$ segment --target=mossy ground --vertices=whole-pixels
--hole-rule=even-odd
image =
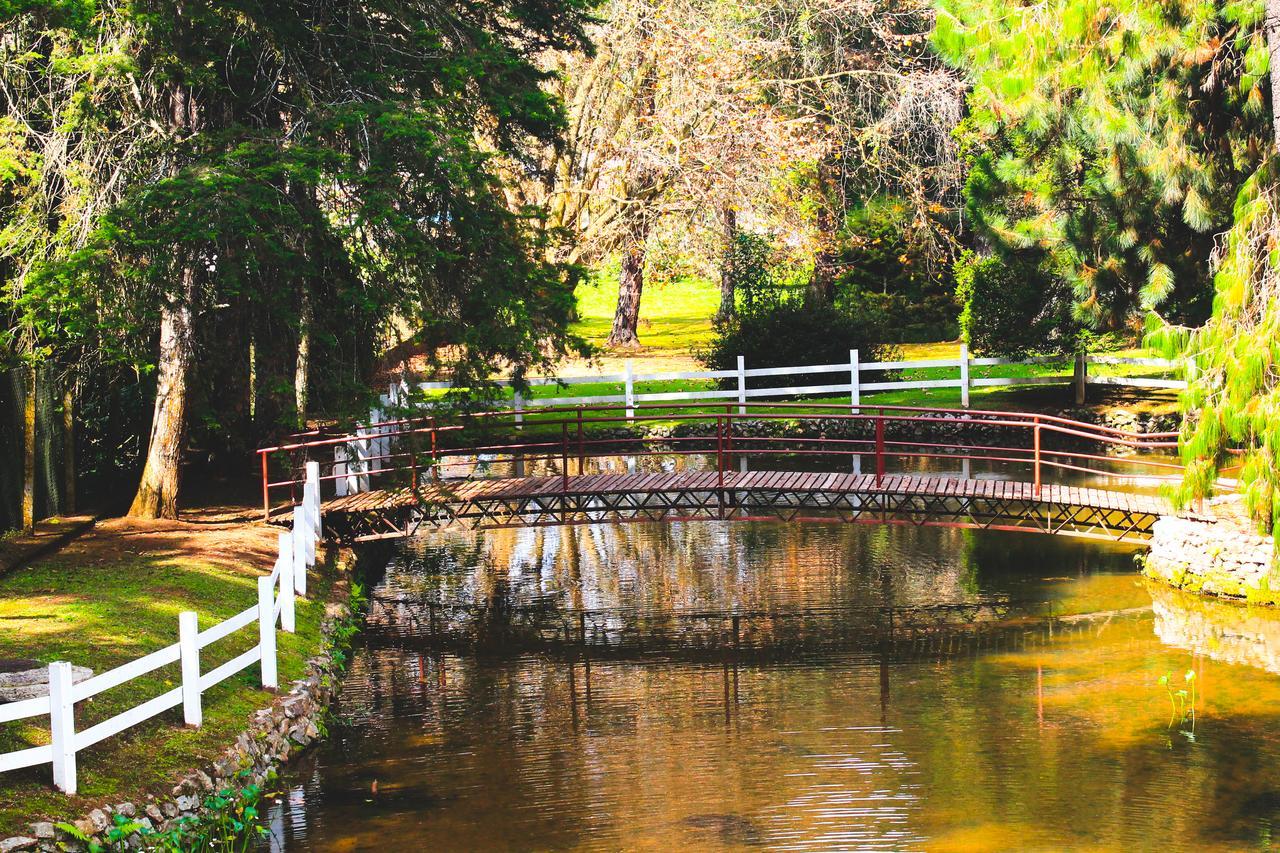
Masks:
[[[256,577],[273,566],[276,529],[245,523],[132,523],[113,518],[58,553],[0,579],[0,657],[66,660],[102,672],[177,641],[177,615],[185,609],[198,612],[202,629],[245,609],[256,602]],[[126,801],[145,802],[148,794],[166,794],[174,779],[218,756],[245,727],[252,712],[269,704],[274,695],[260,688],[258,666],[252,666],[203,694],[204,725],[198,729],[185,728],[178,708],[78,753],[79,794],[70,798],[53,789],[48,764],[0,776],[0,838],[23,831],[33,819],[77,817],[96,806]],[[283,687],[303,674],[305,661],[318,647],[328,581],[319,571],[313,577],[308,600],[297,602],[297,634],[278,633],[279,684]],[[76,729],[84,729],[174,687],[180,678],[175,664],[101,694],[77,706]],[[48,742],[47,718],[0,725],[0,750],[7,751]],[[202,650],[202,671],[207,671],[257,643],[256,626],[251,626]]]

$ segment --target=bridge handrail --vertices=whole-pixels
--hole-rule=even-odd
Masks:
[[[982,418],[993,417],[1018,420],[1014,427],[1037,421],[1046,425],[1053,423],[1077,429],[1103,433],[1142,443],[1154,441],[1176,441],[1179,433],[1175,431],[1145,433],[1048,414],[980,409],[870,404],[853,406],[846,404],[790,402],[751,403],[753,409],[784,410],[804,410],[796,414],[811,420],[845,417],[859,418],[876,417],[860,414],[861,410],[872,410],[881,414],[889,412],[917,412],[935,415],[955,415],[959,418],[937,418],[949,423],[959,420],[978,418],[982,425],[993,425]],[[684,419],[691,420],[730,417],[740,420],[770,419],[771,412],[709,412],[707,404],[695,402],[660,404],[636,404],[626,408],[637,413],[648,410],[665,413],[680,409],[696,409],[700,411]],[[259,448],[256,452],[262,454],[341,444],[373,436],[350,433],[342,435]],[[534,423],[554,426],[563,421],[576,423],[576,412],[617,411],[625,407],[618,404],[585,404],[563,410],[575,417],[555,418],[540,418]],[[363,424],[358,429],[373,430],[435,420],[434,415],[397,418]],[[391,437],[434,429],[440,434],[467,429],[466,424],[455,423],[435,426],[426,425],[401,431],[381,432],[377,435]],[[459,416],[471,420],[509,418],[514,414],[509,410],[484,410]],[[614,421],[671,420],[668,414],[638,415],[605,419]],[[812,409],[832,409],[831,413],[813,413]]]
[[[296,486],[302,481],[291,474],[284,480],[270,481],[268,461],[271,454],[305,452],[342,447],[367,448],[369,442],[377,442],[375,453],[359,452],[351,459],[352,467],[334,465],[335,473],[319,478],[326,481],[352,480],[395,471],[410,472],[416,486],[419,473],[418,455],[429,458],[421,467],[434,478],[440,478],[441,455],[518,455],[526,461],[558,460],[567,485],[570,458],[577,460],[580,474],[586,458],[625,442],[668,445],[668,449],[627,455],[716,454],[717,467],[723,470],[725,458],[794,453],[805,455],[875,455],[877,478],[883,477],[885,458],[945,458],[1033,464],[1038,491],[1042,466],[1059,470],[1094,471],[1082,466],[1090,462],[1141,465],[1180,472],[1181,464],[1041,448],[1043,435],[1049,434],[1132,450],[1160,451],[1177,447],[1177,432],[1144,433],[1047,414],[918,406],[773,403],[752,405],[753,411],[737,411],[731,402],[721,411],[709,410],[705,403],[643,406],[585,405],[532,422],[503,423],[517,430],[537,426],[552,433],[536,440],[469,443],[453,446],[450,437],[512,417],[511,411],[487,411],[462,416],[462,421],[441,423],[437,416],[404,417],[359,427],[355,433],[309,439],[260,449],[264,510],[269,518],[271,489]],[[1033,433],[1031,448],[984,443],[885,440],[885,425],[894,423],[1016,429]],[[737,434],[734,424],[750,421],[872,423],[875,437],[753,436]],[[654,437],[588,437],[587,430],[612,425],[654,421],[715,424],[716,434]],[[392,450],[391,440],[417,436],[429,440],[429,447]],[[1160,480],[1171,476],[1108,472],[1114,475]],[[707,444],[714,440],[715,448],[685,449],[687,443]]]

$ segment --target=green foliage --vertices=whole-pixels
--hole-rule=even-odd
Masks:
[[[854,313],[882,314],[897,342],[917,342],[955,339],[958,332],[956,325],[957,308],[949,262],[929,224],[919,220],[912,206],[906,200],[888,197],[876,197],[849,211],[841,234],[838,256],[839,273],[836,280],[837,301]]]
[[[165,305],[186,304],[193,313],[197,349],[189,418],[196,446],[238,454],[263,433],[292,422],[298,343],[310,336],[310,408],[360,411],[380,353],[408,331],[408,350],[480,387],[493,372],[548,364],[578,344],[566,331],[578,269],[551,260],[554,236],[540,232],[535,211],[508,207],[496,160],[530,165],[564,130],[563,113],[537,61],[546,51],[583,49],[591,0],[370,0],[352,5],[199,0],[178,5],[147,0],[138,4],[0,4],[4,117],[0,122],[0,341],[8,355],[56,361],[95,394],[128,373],[133,383],[155,370],[158,318]]]
[[[773,246],[767,237],[750,232],[738,231],[726,250],[723,274],[728,275],[733,282],[735,298],[745,312],[750,313],[776,301],[779,296],[779,283],[776,275]]]
[[[1214,234],[1229,226],[1235,190],[1254,167],[1269,135],[1260,68],[1262,2],[1229,3],[1201,0],[1154,4],[1136,0],[1106,4],[1092,0],[1059,0],[1030,6],[1008,0],[943,0],[933,40],[942,55],[971,79],[970,114],[958,132],[969,170],[965,193],[968,218],[995,255],[1036,252],[1043,272],[1066,282],[1074,289],[1077,318],[1098,328],[1132,327],[1152,305],[1181,320],[1199,323],[1208,313],[1209,256]]]
[[[887,333],[881,316],[857,313],[832,304],[806,304],[800,296],[775,292],[770,299],[756,302],[749,311],[743,305],[734,317],[717,325],[715,337],[707,349],[697,354],[698,360],[711,370],[736,370],[738,355],[744,356],[748,366],[755,368],[842,363],[848,363],[850,350],[858,349],[862,361],[889,360],[896,356],[897,349],[886,343]],[[775,384],[809,385],[823,382],[820,378],[803,376],[774,377]]]
[[[1265,531],[1280,534],[1280,394],[1275,367],[1280,361],[1280,261],[1275,248],[1275,236],[1280,227],[1280,192],[1277,188],[1277,160],[1273,157],[1241,187],[1235,209],[1235,221],[1215,259],[1214,314],[1208,323],[1197,329],[1170,324],[1153,315],[1147,342],[1169,355],[1186,358],[1189,386],[1180,398],[1185,415],[1179,442],[1186,475],[1172,497],[1181,505],[1213,494],[1220,473],[1238,477],[1247,508]]]
[[[975,354],[1021,358],[1033,353],[1059,353],[1069,351],[1073,345],[1070,290],[1054,278],[1044,275],[1036,264],[1012,253],[1000,256],[984,256],[966,250],[955,265],[956,295],[962,306],[959,321],[963,338]]]

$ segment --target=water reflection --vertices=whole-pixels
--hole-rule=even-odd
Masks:
[[[589,526],[448,535],[407,548],[374,591],[376,616],[345,681],[332,738],[293,779],[289,795],[272,808],[273,839],[279,849],[787,849],[1237,849],[1267,845],[1280,807],[1280,678],[1253,666],[1280,626],[1271,615],[1197,608],[1140,582],[1125,548],[1042,536],[931,529],[706,522],[697,524]],[[1160,674],[1192,668],[1200,675],[1196,740],[1172,731]],[[1223,653],[1241,636],[1254,653]]]

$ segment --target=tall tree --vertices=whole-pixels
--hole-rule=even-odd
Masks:
[[[48,40],[65,53],[41,65],[34,91],[66,88],[73,111],[56,124],[93,162],[119,165],[75,172],[90,188],[78,194],[78,240],[53,253],[39,234],[37,190],[52,183],[0,168],[6,210],[30,238],[2,244],[20,279],[7,273],[5,306],[33,331],[38,350],[92,354],[95,363],[124,363],[155,374],[157,389],[148,450],[134,513],[175,516],[185,438],[198,404],[205,420],[227,416],[226,388],[248,387],[243,368],[252,342],[255,381],[265,366],[296,386],[285,420],[291,423],[319,384],[343,385],[343,370],[316,376],[317,347],[356,368],[370,363],[362,354],[388,340],[392,327],[413,329],[431,364],[483,385],[497,368],[550,362],[574,343],[566,334],[575,271],[549,259],[548,237],[535,229],[530,211],[507,209],[494,162],[497,155],[533,168],[536,152],[557,143],[565,119],[534,57],[586,47],[587,0],[371,1],[337,7],[295,2],[186,0],[91,7],[71,24],[52,20],[46,7],[4,6],[4,34],[21,33],[5,80],[30,78],[31,57],[49,56]],[[1,137],[0,163],[39,163],[55,121],[10,123]],[[265,335],[241,328],[246,317]]]
[[[1257,78],[1240,87],[1252,36],[1240,34],[1238,15],[1250,4],[1195,0],[1153,4],[1132,0],[1116,3],[1067,0],[1031,5],[1001,1],[944,0],[933,39],[942,55],[964,72],[972,84],[969,115],[960,131],[969,168],[965,207],[984,244],[1013,263],[1036,262],[1042,271],[1073,286],[1078,321],[1101,330],[1138,330],[1146,311],[1158,305],[1177,319],[1199,322],[1208,312],[1209,255],[1215,234],[1230,225],[1233,194],[1257,163],[1257,138],[1267,125]]]

